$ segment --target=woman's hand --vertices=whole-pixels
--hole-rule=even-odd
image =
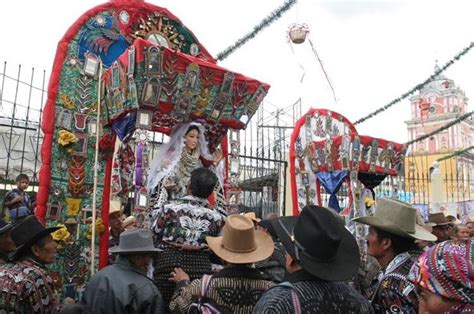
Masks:
[[[174,269],[170,274],[171,277],[167,280],[177,283],[181,281],[190,281],[190,277],[189,276],[183,269],[179,268],[174,268]]]
[[[217,148],[213,154],[213,162],[214,166],[218,166],[216,165],[220,163],[219,162],[223,159],[223,153],[221,149],[222,148]]]

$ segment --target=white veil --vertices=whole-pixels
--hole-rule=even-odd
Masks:
[[[148,193],[151,193],[156,186],[160,183],[162,179],[169,176],[176,169],[181,157],[183,147],[185,146],[184,137],[190,126],[197,126],[199,130],[199,144],[200,154],[204,159],[212,161],[213,158],[208,149],[208,144],[205,138],[205,130],[204,126],[196,122],[189,123],[182,123],[176,126],[171,133],[169,141],[161,146],[151,165],[148,177],[147,187]]]

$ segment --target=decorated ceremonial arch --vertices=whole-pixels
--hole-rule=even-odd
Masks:
[[[138,210],[146,210],[147,193],[146,188],[150,131],[169,134],[178,123],[197,121],[204,125],[211,154],[220,144],[227,157],[226,135],[229,129],[244,129],[268,91],[269,85],[217,66],[215,60],[183,23],[168,10],[142,1],[124,0],[113,0],[85,12],[69,29],[59,43],[48,88],[48,99],[45,107],[42,126],[44,139],[41,151],[43,161],[40,172],[40,183],[36,215],[48,225],[62,225],[62,229],[52,235],[60,245],[58,261],[52,266],[54,282],[64,297],[79,298],[89,277],[95,270],[96,243],[99,242],[99,268],[107,265],[109,200],[111,194],[118,195],[134,191]],[[127,141],[135,141],[137,148],[133,152]],[[146,203],[141,202],[143,195]]]

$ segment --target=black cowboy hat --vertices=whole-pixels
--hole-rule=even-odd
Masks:
[[[271,222],[278,236],[288,253],[301,265],[304,270],[321,279],[328,281],[341,281],[350,279],[358,270],[360,265],[360,253],[355,239],[351,233],[345,228],[343,219],[331,210],[323,207],[312,205],[307,205],[303,209],[298,217],[282,217]]]
[[[12,229],[14,225],[12,223],[8,223],[1,219],[0,220],[0,235],[3,234],[8,231]]]
[[[19,253],[26,249],[30,247],[37,241],[43,237],[61,228],[62,227],[53,227],[45,228],[41,223],[34,215],[30,215],[20,222],[15,225],[12,231],[11,236],[13,240],[16,245],[17,249],[12,256],[12,258],[18,257]]]

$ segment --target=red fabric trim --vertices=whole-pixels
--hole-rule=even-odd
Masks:
[[[316,176],[316,192],[318,204],[318,206],[322,206],[322,200],[320,190],[320,181]]]
[[[225,134],[221,142],[222,152],[224,159],[225,164],[224,171],[224,188],[223,186],[224,192],[224,196],[226,200],[227,198],[227,193],[228,187],[225,181],[227,180],[228,176],[228,167],[229,163],[228,152],[228,138],[227,134]]]
[[[300,131],[301,126],[305,123],[305,114],[296,122],[293,132],[290,139],[290,147],[289,151],[290,169],[291,191],[293,211],[293,215],[296,216],[299,214],[298,206],[297,187],[296,183],[295,162],[296,157],[295,150],[295,143]]]
[[[104,176],[104,185],[102,197],[102,206],[101,217],[103,221],[105,227],[105,231],[100,237],[99,260],[99,270],[108,265],[108,256],[109,234],[109,221],[108,217],[110,204],[109,199],[110,199],[111,181],[111,175],[113,164],[113,159],[111,155],[106,158],[106,167]],[[114,137],[114,143],[115,141],[115,135]]]

